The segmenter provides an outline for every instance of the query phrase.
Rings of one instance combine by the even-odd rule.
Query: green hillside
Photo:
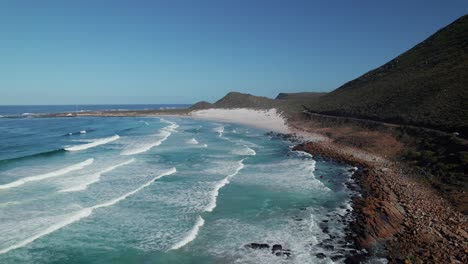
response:
[[[403,124],[409,124],[440,129],[446,131],[455,131],[468,135],[468,15],[465,15],[446,27],[440,30],[413,48],[380,67],[369,72],[345,84],[334,91],[322,97],[306,104],[312,111],[317,113],[365,118]]]

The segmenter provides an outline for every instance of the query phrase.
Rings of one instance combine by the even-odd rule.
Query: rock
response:
[[[334,250],[334,246],[332,245],[326,245],[322,248],[329,250]]]
[[[326,258],[326,255],[323,253],[320,253],[316,254],[316,257],[320,259],[322,259]]]
[[[355,256],[350,256],[345,259],[344,263],[347,264],[356,264],[363,263],[364,259],[364,257],[359,255],[353,255]]]
[[[342,255],[333,255],[335,256],[331,256],[331,260],[335,262],[336,261],[341,259],[345,257]]]
[[[275,253],[277,251],[282,251],[282,245],[278,244],[274,244],[272,247],[272,253]]]
[[[259,243],[252,243],[245,245],[246,248],[257,249],[268,249],[271,247],[267,244]]]

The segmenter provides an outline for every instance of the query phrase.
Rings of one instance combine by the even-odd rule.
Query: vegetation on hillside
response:
[[[307,104],[308,108],[318,113],[342,116],[365,118],[401,124],[408,124],[434,128],[446,131],[458,132],[468,136],[468,15],[465,15],[428,38],[413,48],[380,67],[365,74],[360,77],[345,84],[334,91],[322,97],[317,101],[313,101]]]

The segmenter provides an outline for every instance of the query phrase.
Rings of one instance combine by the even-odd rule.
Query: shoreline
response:
[[[351,176],[360,188],[361,197],[352,198],[353,215],[354,219],[350,226],[352,232],[356,235],[353,239],[357,246],[366,250],[370,253],[370,257],[386,258],[390,263],[466,263],[468,259],[467,229],[468,225],[465,216],[453,209],[449,203],[428,187],[403,174],[404,168],[398,163],[376,158],[365,159],[353,154],[353,148],[342,146],[325,141],[307,142],[296,145],[294,149],[302,151],[338,162],[343,162],[360,168]],[[367,259],[369,255],[357,255],[348,258],[348,263],[358,263],[363,259]]]
[[[453,209],[451,205],[426,184],[417,181],[408,174],[402,164],[390,161],[377,155],[367,152],[360,148],[347,146],[333,142],[330,138],[307,128],[305,123],[291,123],[274,109],[265,110],[243,109],[222,109],[162,111],[84,112],[71,116],[65,113],[42,115],[33,117],[63,117],[96,116],[107,117],[138,116],[167,116],[197,118],[219,122],[236,123],[275,132],[287,139],[297,139],[301,142],[293,148],[337,162],[343,162],[359,168],[352,176],[358,186],[361,196],[352,197],[353,219],[350,225],[351,238],[360,249],[365,249],[369,254],[356,254],[348,256],[345,263],[357,263],[370,257],[385,258],[391,263],[468,263],[468,223],[466,216]],[[202,111],[200,115],[193,114]]]

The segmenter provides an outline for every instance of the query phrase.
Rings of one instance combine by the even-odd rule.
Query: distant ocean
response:
[[[118,103],[114,105],[23,105],[0,105],[0,116],[17,116],[21,115],[25,116],[39,114],[71,112],[96,111],[102,111],[131,110],[153,110],[172,109],[187,108],[191,106],[190,104],[138,104],[134,105],[128,104],[119,105]]]
[[[292,143],[266,134],[265,131],[239,125],[204,121],[187,118],[117,117],[19,118],[0,118],[0,263],[268,263],[331,263],[330,256],[339,257],[353,248],[344,240],[352,193],[345,184],[351,180],[348,166],[319,159],[308,154],[291,150]],[[42,113],[74,111],[74,106],[0,107],[1,115],[20,115],[24,113]],[[177,107],[181,105],[107,106],[78,106],[78,110],[152,109]],[[273,255],[271,248],[276,244],[290,251],[289,258],[280,251]],[[269,249],[252,249],[245,246],[251,243],[269,244]]]

